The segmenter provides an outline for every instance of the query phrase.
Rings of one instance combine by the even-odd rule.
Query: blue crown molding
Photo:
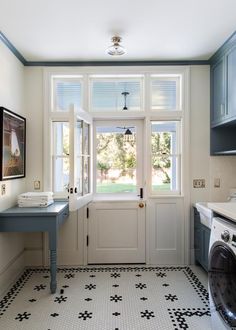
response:
[[[36,66],[65,67],[71,67],[76,66],[80,67],[91,66],[146,66],[178,66],[184,65],[182,66],[189,65],[209,65],[211,61],[207,60],[156,60],[136,61],[138,60],[132,61],[27,61],[22,55],[7,38],[0,30],[0,39],[18,59],[24,66]]]
[[[215,63],[220,58],[234,45],[236,45],[236,31],[234,31],[230,36],[216,52],[211,56],[209,60],[210,64]]]
[[[0,30],[0,40],[2,40],[2,41],[8,48],[18,59],[23,65],[26,65],[27,61],[26,60],[21,54],[7,38]]]
[[[43,62],[39,61],[39,62],[30,61],[26,62],[25,66],[52,66],[50,67],[58,66],[56,67],[65,66],[63,67],[70,66],[78,66],[82,67],[89,66],[166,66],[189,65],[210,65],[209,60],[190,60],[160,61],[139,61],[135,60],[137,61],[47,61]]]

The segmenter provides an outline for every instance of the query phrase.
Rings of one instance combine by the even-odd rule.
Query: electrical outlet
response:
[[[1,187],[1,195],[5,195],[6,193],[6,184],[2,184]]]
[[[35,190],[39,190],[40,188],[40,182],[41,181],[38,180],[34,181],[34,188]]]
[[[194,179],[193,182],[193,188],[205,188],[205,179]]]

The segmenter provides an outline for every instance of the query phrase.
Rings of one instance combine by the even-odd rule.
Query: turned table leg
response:
[[[50,254],[50,270],[51,280],[50,285],[51,293],[55,293],[57,288],[57,283],[56,279],[57,273],[57,232],[55,231],[53,232],[49,232],[49,236]]]

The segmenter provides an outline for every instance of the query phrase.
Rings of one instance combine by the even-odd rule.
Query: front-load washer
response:
[[[212,330],[236,329],[236,223],[218,217],[214,217],[212,223],[209,251],[209,265],[208,280]]]

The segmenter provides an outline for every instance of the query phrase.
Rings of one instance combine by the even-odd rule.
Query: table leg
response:
[[[55,293],[57,288],[57,283],[56,279],[57,273],[57,234],[56,229],[55,231],[49,232],[49,238],[50,256],[50,270],[51,280],[50,285],[51,293]]]
[[[51,293],[55,293],[56,292],[57,284],[56,280],[57,266],[57,251],[55,250],[50,250],[50,268],[51,280],[50,285]]]

